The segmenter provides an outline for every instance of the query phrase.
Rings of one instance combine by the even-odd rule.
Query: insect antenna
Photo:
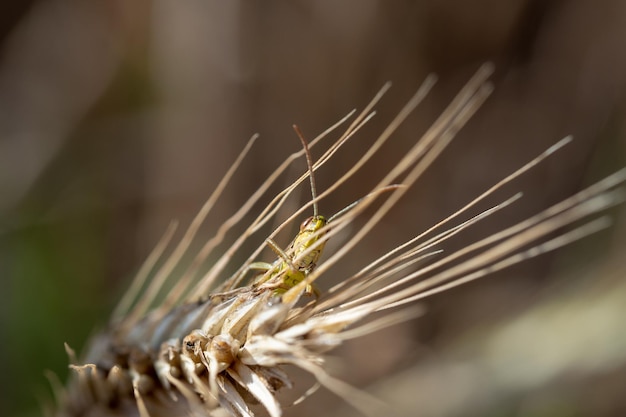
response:
[[[302,132],[298,126],[294,124],[292,127],[296,133],[302,144],[304,149],[308,168],[311,189],[313,209],[313,216],[316,217],[318,216],[318,207],[316,199],[317,197],[316,186],[315,182],[313,166],[312,159],[308,145],[306,140]]]

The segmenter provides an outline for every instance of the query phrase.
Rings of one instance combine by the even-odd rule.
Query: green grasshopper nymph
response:
[[[281,295],[302,282],[315,269],[324,249],[327,239],[328,225],[351,210],[365,199],[375,197],[381,193],[391,191],[402,187],[402,185],[394,184],[383,187],[352,203],[337,212],[328,218],[318,214],[317,195],[313,169],[313,164],[308,145],[300,129],[295,124],[293,127],[303,145],[306,157],[309,174],[313,209],[313,215],[302,222],[298,233],[284,252],[272,239],[267,239],[266,244],[279,256],[274,263],[254,262],[248,265],[248,270],[255,270],[262,271],[262,275],[256,279],[253,285],[260,289],[273,289],[276,295]],[[319,292],[314,284],[306,284],[303,294],[319,296]]]
[[[318,214],[317,197],[312,160],[307,142],[299,128],[295,124],[293,127],[304,147],[309,174],[313,206],[313,215],[305,220],[300,226],[300,230],[285,252],[271,238],[266,241],[269,247],[278,255],[278,259],[272,264],[261,262],[255,262],[249,265],[249,269],[265,271],[261,277],[256,280],[255,285],[261,288],[274,288],[275,294],[282,294],[305,279],[308,274],[314,270],[325,246],[324,232],[320,233],[321,229],[329,223],[330,219]],[[319,291],[311,284],[305,288],[305,294],[319,296]]]

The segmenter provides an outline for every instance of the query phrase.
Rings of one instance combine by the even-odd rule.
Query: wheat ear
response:
[[[374,115],[373,108],[390,85],[386,85],[361,114],[351,113],[285,160],[197,253],[190,253],[198,230],[254,144],[254,136],[175,247],[165,256],[177,224],[172,224],[113,313],[108,328],[93,338],[80,363],[71,349],[66,346],[74,375],[65,389],[56,384],[57,407],[52,416],[252,416],[258,413],[281,417],[284,407],[276,393],[293,385],[283,365],[293,365],[313,375],[317,384],[302,394],[304,398],[323,385],[369,416],[389,413],[384,404],[332,376],[325,361],[325,353],[348,340],[423,314],[416,301],[573,242],[610,225],[610,219],[600,213],[625,200],[619,187],[626,179],[626,168],[534,216],[450,253],[442,252],[447,240],[520,200],[520,192],[473,216],[465,217],[471,208],[540,163],[570,141],[567,137],[430,228],[373,260],[364,261],[350,276],[331,278],[336,285],[317,296],[307,296],[312,285],[359,245],[431,165],[490,94],[491,65],[484,65],[408,152],[359,199],[326,222],[303,227],[289,246],[275,241],[277,234],[313,208],[317,217],[317,204],[339,189],[370,161],[432,88],[436,79],[431,75],[370,147],[361,147],[361,157],[338,178],[279,224],[227,278],[227,266],[276,215],[295,189],[325,164],[333,164],[333,157]],[[207,271],[202,266],[230,230],[241,223],[286,169],[306,153],[309,158],[307,171],[272,198]],[[350,125],[313,162],[307,150],[321,144],[352,118]],[[326,241],[348,233],[341,247],[320,259]],[[257,263],[268,243],[278,255],[273,263]],[[172,289],[159,298],[164,287]]]

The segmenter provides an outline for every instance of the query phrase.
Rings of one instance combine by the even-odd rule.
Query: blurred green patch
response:
[[[6,357],[11,358],[8,364],[8,372],[2,376],[5,396],[14,404],[36,404],[32,395],[45,390],[44,369],[50,369],[65,380],[67,373],[67,359],[63,346],[64,341],[79,350],[96,323],[101,323],[107,301],[102,299],[105,267],[104,232],[106,225],[106,212],[91,210],[45,222],[44,210],[37,214],[21,214],[20,226],[8,236],[9,267],[8,271],[10,294],[7,307],[7,333],[3,349]],[[32,206],[21,210],[37,212]],[[98,198],[96,189],[92,198]]]

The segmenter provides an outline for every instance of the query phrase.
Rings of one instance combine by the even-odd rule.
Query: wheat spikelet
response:
[[[168,257],[164,255],[177,225],[172,223],[113,314],[108,329],[95,337],[80,363],[71,349],[66,346],[74,375],[66,389],[57,388],[57,416],[201,416],[218,415],[251,416],[259,412],[275,417],[281,416],[284,405],[277,400],[276,393],[293,385],[282,365],[292,365],[312,374],[320,385],[332,390],[367,415],[384,415],[385,406],[332,376],[324,361],[324,354],[346,341],[422,314],[415,301],[557,248],[609,226],[609,218],[595,215],[623,201],[623,194],[615,188],[626,180],[626,170],[621,170],[564,201],[521,222],[451,253],[444,253],[438,248],[448,239],[520,199],[519,193],[472,217],[463,219],[468,210],[548,157],[571,140],[567,137],[442,221],[403,244],[387,251],[377,259],[365,261],[354,275],[333,278],[336,285],[318,297],[305,296],[306,290],[357,247],[433,162],[491,92],[489,64],[482,67],[408,153],[355,204],[349,206],[327,224],[298,235],[292,246],[282,249],[274,240],[278,233],[340,187],[369,161],[431,89],[436,79],[430,76],[382,134],[340,178],[283,221],[228,279],[222,280],[227,265],[247,241],[276,216],[294,190],[332,157],[373,115],[372,110],[388,86],[357,116],[351,113],[310,143],[314,147],[354,116],[346,130],[300,178],[277,194],[208,271],[201,266],[229,229],[239,223],[291,163],[305,154],[304,150],[289,157],[197,253],[189,264],[181,265],[199,228],[255,142],[254,136]],[[365,217],[365,222],[334,252],[315,265],[325,243]],[[281,253],[275,263],[255,275],[251,269],[268,243]],[[164,287],[171,288],[164,297],[158,297]],[[297,274],[297,279],[287,280],[288,274]],[[172,272],[183,267],[183,274]]]

